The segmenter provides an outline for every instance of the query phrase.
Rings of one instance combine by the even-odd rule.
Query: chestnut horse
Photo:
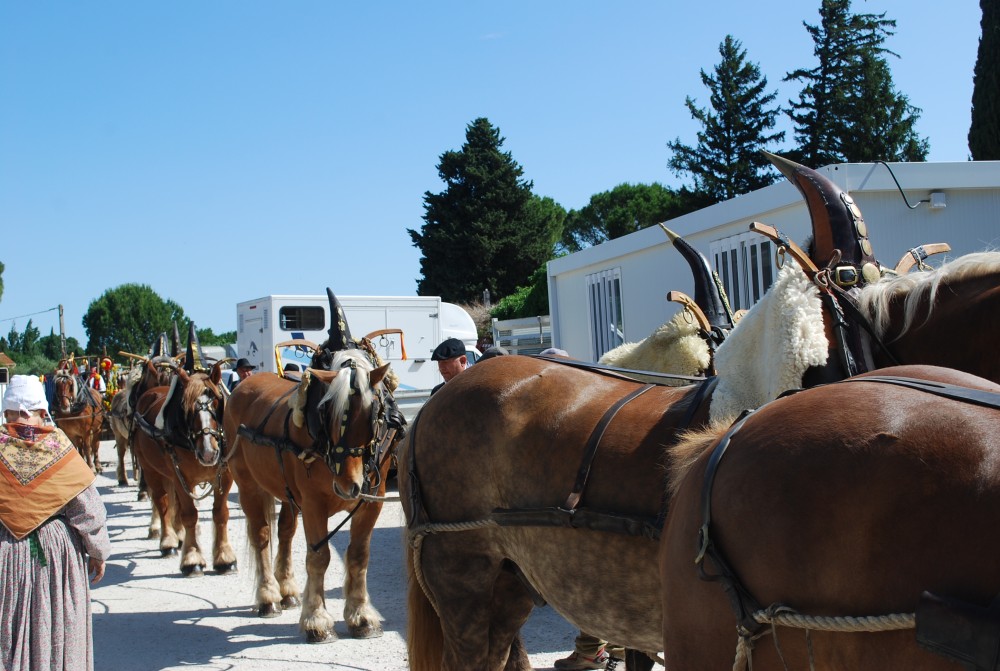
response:
[[[655,652],[661,650],[662,627],[655,550],[656,543],[639,535],[590,531],[572,527],[579,514],[551,513],[563,527],[545,528],[534,516],[518,527],[507,515],[504,524],[449,533],[427,531],[466,529],[468,524],[494,524],[493,509],[551,508],[566,500],[595,426],[606,411],[640,385],[514,355],[473,367],[446,386],[426,404],[400,458],[400,488],[412,543],[421,554],[408,553],[415,579],[410,585],[410,662],[413,669],[503,668],[510,644],[530,609],[530,593],[518,575],[576,626],[634,649]],[[934,271],[879,281],[863,290],[860,303],[878,326],[885,346],[901,363],[928,363],[956,367],[1000,383],[1000,368],[991,343],[1000,321],[1000,253],[964,256]],[[705,402],[688,416],[695,392],[691,388],[669,391],[655,388],[624,407],[602,434],[580,505],[594,511],[644,520],[657,519],[669,508],[664,485],[665,451],[676,439],[677,429],[700,426],[706,420]],[[483,570],[455,572],[457,567],[475,564]],[[885,361],[885,350],[876,350],[875,361]],[[747,366],[771,364],[747,360]]]
[[[308,548],[306,556],[307,577],[299,624],[310,643],[335,638],[334,620],[325,607],[324,577],[330,560],[328,520],[335,513],[351,511],[350,542],[345,558],[344,615],[351,636],[361,638],[380,636],[383,631],[377,614],[371,606],[366,581],[370,539],[381,508],[390,461],[382,451],[393,437],[385,432],[386,391],[381,385],[389,364],[376,368],[359,348],[327,353],[323,369],[309,368],[298,383],[271,373],[259,373],[239,382],[228,402],[224,421],[226,438],[234,448],[231,465],[255,558],[258,578],[255,601],[260,617],[272,617],[301,603],[291,563],[291,544],[300,511]],[[277,556],[272,566],[276,498],[283,501],[277,523]]]
[[[198,515],[194,488],[206,484],[208,488],[200,498],[213,494],[212,512],[214,529],[213,568],[222,574],[236,570],[237,560],[228,540],[229,511],[227,497],[234,481],[226,463],[225,446],[220,424],[224,411],[220,365],[214,365],[208,374],[201,372],[190,373],[178,367],[169,387],[160,385],[147,391],[138,398],[135,416],[137,427],[133,434],[133,447],[147,483],[152,501],[161,520],[160,551],[165,556],[175,554],[180,543],[174,527],[174,515],[178,513],[184,529],[180,568],[183,575],[201,575],[206,565],[199,546],[197,529]],[[152,363],[148,363],[149,375],[156,375]],[[177,503],[171,505],[172,495]]]
[[[857,669],[955,669],[961,666],[924,648],[948,645],[973,668],[994,668],[999,641],[996,624],[999,601],[987,611],[1000,589],[1000,565],[991,539],[1000,525],[1000,385],[957,371],[926,366],[905,366],[877,371],[878,376],[901,376],[991,392],[969,402],[903,386],[864,381],[870,374],[791,395],[760,408],[737,427],[710,429],[672,451],[674,491],[660,547],[660,574],[666,668],[671,669]],[[726,592],[740,594],[738,618]],[[987,653],[977,660],[970,644]],[[946,601],[920,596],[925,590]]]
[[[56,372],[54,378],[55,388],[53,417],[58,427],[64,431],[95,473],[99,474],[103,471],[99,458],[100,436],[105,414],[101,393],[84,384],[77,375],[64,368]]]

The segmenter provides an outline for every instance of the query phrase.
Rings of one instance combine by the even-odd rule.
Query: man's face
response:
[[[438,361],[439,370],[446,383],[454,377],[465,369],[467,361],[466,355],[462,355],[451,359]]]
[[[240,380],[245,379],[251,375],[253,368],[243,367],[245,368],[239,368],[237,371]]]

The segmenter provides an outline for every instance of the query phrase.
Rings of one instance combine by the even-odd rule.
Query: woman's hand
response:
[[[95,584],[101,580],[105,572],[105,561],[97,559],[93,557],[88,557],[88,571],[91,577],[90,580],[91,584]]]

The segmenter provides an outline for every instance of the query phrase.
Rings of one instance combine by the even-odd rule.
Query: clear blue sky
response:
[[[708,106],[698,69],[711,70],[719,59],[718,46],[728,32],[738,38],[784,102],[797,96],[799,85],[780,82],[786,72],[816,63],[802,22],[817,23],[819,0],[792,2],[775,0],[702,2],[551,0],[540,2],[190,2],[68,2],[0,0],[0,259],[5,265],[0,334],[8,333],[13,318],[64,304],[67,334],[87,343],[81,320],[89,304],[106,290],[127,282],[144,283],[181,305],[198,326],[221,332],[235,329],[235,303],[269,294],[322,294],[328,285],[341,295],[414,295],[420,259],[405,230],[422,226],[423,194],[444,189],[435,169],[441,152],[461,148],[467,123],[483,115],[498,127],[536,192],[572,209],[623,182],[681,184],[667,169],[669,139],[693,144],[698,127],[682,104],[688,94]],[[955,0],[944,9],[923,3],[854,0],[854,12],[885,12],[899,24],[887,46],[901,56],[889,59],[896,85],[923,112],[916,130],[930,139],[931,161],[965,161],[980,13],[977,0]],[[55,311],[32,317],[44,334],[59,326]]]

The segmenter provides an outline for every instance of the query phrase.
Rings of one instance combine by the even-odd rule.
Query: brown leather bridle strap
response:
[[[618,401],[607,410],[591,434],[585,447],[583,459],[572,491],[563,507],[567,510],[574,510],[579,502],[586,484],[598,446],[608,426],[617,413],[628,403],[656,386],[652,384],[646,384],[630,393]]]

